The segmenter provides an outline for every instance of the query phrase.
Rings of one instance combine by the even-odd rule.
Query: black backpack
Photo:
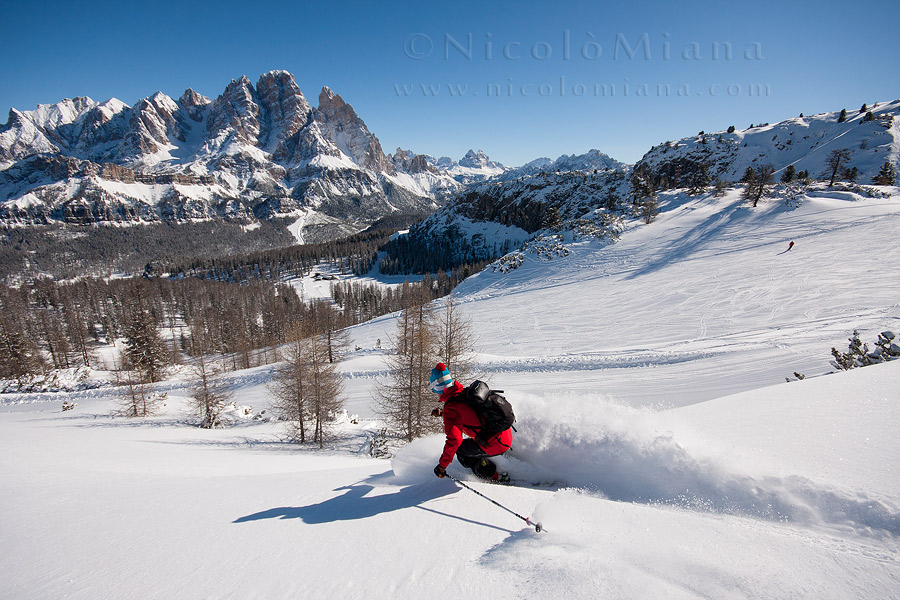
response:
[[[465,401],[475,412],[481,423],[481,427],[475,438],[476,443],[483,443],[500,433],[514,427],[515,417],[513,410],[510,404],[502,394],[504,390],[491,390],[485,382],[476,380],[466,389],[464,395]]]

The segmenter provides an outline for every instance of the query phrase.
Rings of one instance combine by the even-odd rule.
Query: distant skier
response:
[[[432,416],[442,416],[446,440],[438,465],[434,469],[435,476],[442,478],[446,476],[446,469],[452,462],[454,455],[464,467],[471,469],[476,476],[495,483],[504,483],[509,481],[508,474],[498,472],[496,464],[488,457],[500,455],[510,449],[512,442],[512,429],[508,428],[484,440],[476,441],[483,424],[474,410],[466,401],[466,388],[452,377],[445,363],[438,363],[431,372],[430,379],[432,391],[441,395],[439,401],[445,405],[432,411]],[[463,434],[470,437],[463,440]]]
[[[789,251],[793,248],[794,244],[794,241],[790,241],[787,251]]]

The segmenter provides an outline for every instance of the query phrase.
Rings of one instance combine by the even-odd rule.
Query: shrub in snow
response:
[[[492,270],[496,272],[505,273],[511,272],[521,266],[524,262],[524,252],[517,250],[502,257],[496,261],[491,266]]]
[[[391,458],[392,454],[391,449],[387,446],[390,439],[386,428],[374,433],[368,444],[368,454],[374,458]]]
[[[897,342],[897,335],[890,331],[885,331],[879,334],[874,350],[870,351],[869,346],[861,341],[858,331],[854,330],[853,334],[849,339],[848,352],[842,352],[832,347],[832,353],[834,360],[830,363],[839,370],[848,370],[854,368],[876,364],[900,358],[900,346]]]
[[[578,241],[582,239],[590,239],[616,241],[624,228],[623,218],[606,213],[600,212],[589,218],[581,218],[575,219],[566,223],[567,228],[572,231],[573,241]]]
[[[885,360],[892,360],[900,357],[900,345],[896,334],[891,331],[886,331],[879,334],[878,338],[875,343],[876,351]]]
[[[843,184],[838,182],[833,188],[840,191],[848,191],[864,197],[873,198],[887,198],[891,196],[891,194],[870,186],[864,186],[851,182]]]

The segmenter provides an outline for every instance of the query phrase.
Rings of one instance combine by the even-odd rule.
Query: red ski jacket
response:
[[[458,381],[454,381],[441,395],[440,400],[444,405],[442,413],[446,438],[442,454],[438,464],[445,469],[451,464],[456,452],[463,440],[463,434],[473,438],[478,434],[481,424],[474,410],[459,397],[465,393],[465,389]],[[512,445],[512,430],[508,429],[491,438],[487,443],[479,444],[486,454],[493,456],[505,453]]]

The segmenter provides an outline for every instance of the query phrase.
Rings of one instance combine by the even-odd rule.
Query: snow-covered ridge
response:
[[[597,238],[615,237],[618,226],[607,207],[618,207],[628,193],[627,174],[629,167],[595,150],[583,155],[561,157],[555,161],[538,159],[521,168],[507,170],[499,176],[470,186],[412,229],[411,236],[422,241],[449,236],[466,240],[465,250],[480,259],[496,258],[507,248],[515,249],[542,232],[555,234],[562,230],[584,234]]]
[[[788,119],[779,123],[695,135],[655,146],[634,166],[623,164],[596,150],[577,156],[562,156],[554,161],[542,158],[469,187],[414,230],[413,235],[432,236],[445,234],[450,228],[464,232],[472,228],[465,223],[486,221],[515,226],[528,232],[528,236],[519,236],[520,243],[548,228],[573,230],[581,221],[595,219],[599,212],[618,211],[635,212],[630,202],[634,199],[630,174],[635,170],[644,173],[662,190],[689,187],[692,173],[702,167],[708,175],[708,187],[718,179],[728,185],[740,180],[746,169],[772,165],[776,182],[789,165],[797,172],[805,171],[812,180],[828,176],[829,170],[826,162],[834,150],[843,151],[845,158],[837,180],[843,180],[845,170],[853,171],[856,182],[850,186],[869,185],[887,163],[900,174],[900,100],[883,102],[852,111],[837,111]],[[778,188],[776,195],[797,195],[797,190]],[[537,245],[548,251],[554,242]],[[521,257],[514,257],[509,260],[517,263]]]
[[[860,109],[846,110],[843,119],[840,110],[808,116],[800,116],[772,124],[763,124],[743,129],[714,132],[702,132],[697,135],[663,143],[653,147],[635,166],[647,165],[651,170],[680,159],[688,159],[707,163],[710,167],[710,176],[727,181],[738,181],[748,167],[756,167],[768,164],[773,166],[777,177],[789,164],[797,171],[807,171],[812,178],[822,177],[827,173],[826,160],[829,154],[836,150],[845,150],[848,154],[845,168],[858,168],[858,182],[870,184],[886,161],[897,167],[900,162],[900,99],[890,102],[880,102]]]

